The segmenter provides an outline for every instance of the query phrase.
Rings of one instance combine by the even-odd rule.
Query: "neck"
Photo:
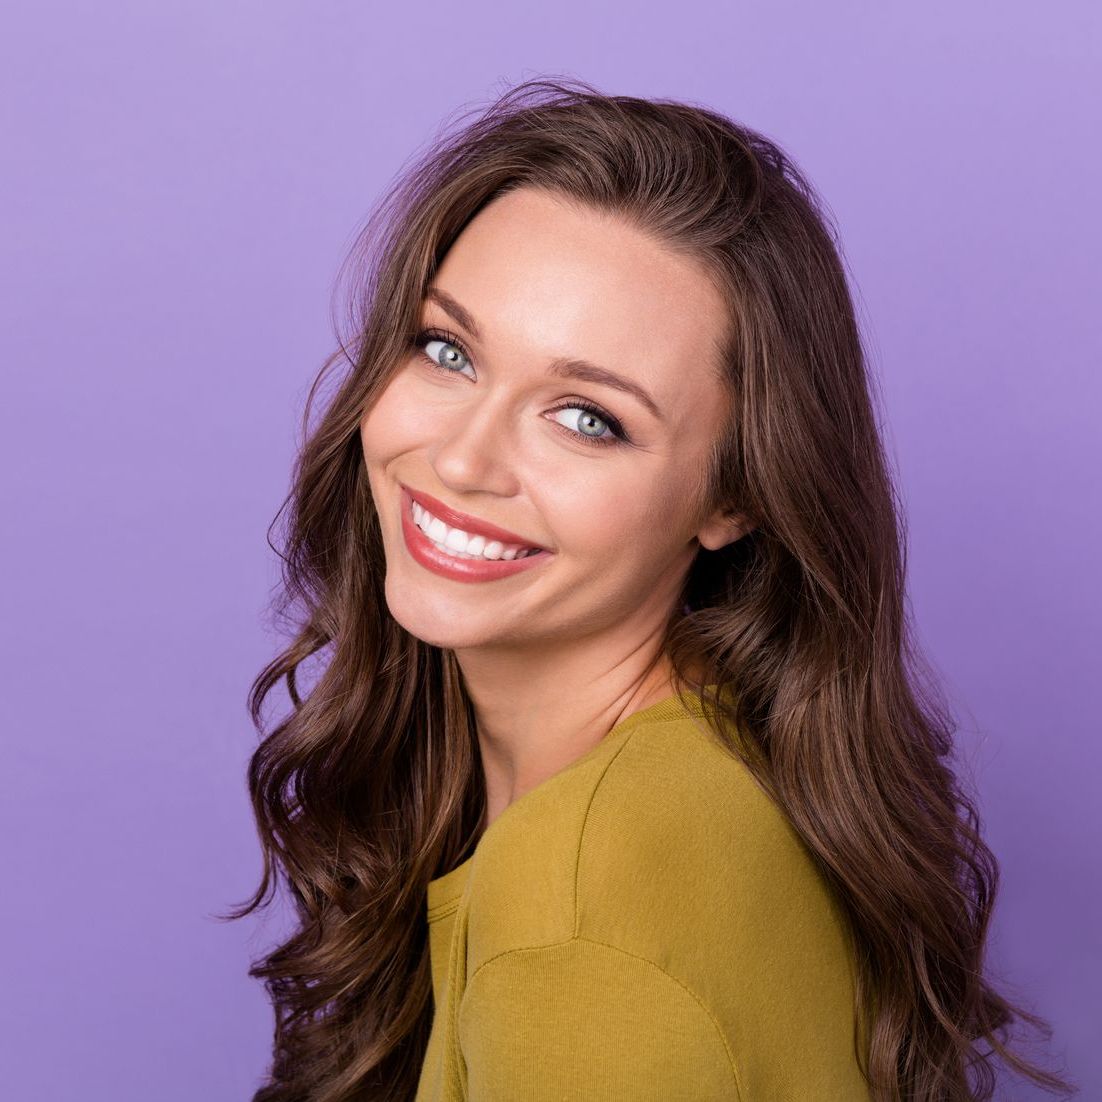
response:
[[[474,709],[487,798],[482,827],[484,831],[511,803],[588,752],[623,719],[676,692],[676,679],[670,661],[659,649],[657,637],[615,656],[604,639],[589,648],[574,642],[569,653],[556,655],[544,647],[536,661],[519,661],[515,653],[494,660],[483,654],[456,652],[465,685]]]

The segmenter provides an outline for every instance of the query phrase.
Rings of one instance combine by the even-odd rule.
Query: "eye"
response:
[[[573,428],[558,421],[553,422],[572,439],[597,447],[631,443],[630,438],[619,420],[591,401],[584,399],[572,399],[549,412],[574,411],[582,415],[575,419],[583,428]],[[460,338],[447,330],[424,329],[417,334],[412,343],[427,363],[438,372],[451,375],[461,375],[464,368],[471,367],[470,358]],[[594,431],[594,422],[605,427],[607,432]]]
[[[429,364],[438,370],[448,374],[461,374],[464,367],[470,367],[470,360],[465,348],[457,336],[451,333],[432,330],[422,330],[414,339],[414,347],[420,350]],[[442,361],[436,358],[442,355]]]
[[[583,442],[597,446],[607,446],[629,441],[620,422],[595,404],[583,399],[574,399],[550,412],[572,411],[581,416],[574,416],[575,423],[581,426],[581,430],[564,426],[572,437],[578,438]],[[595,422],[609,431],[602,433],[593,431]]]

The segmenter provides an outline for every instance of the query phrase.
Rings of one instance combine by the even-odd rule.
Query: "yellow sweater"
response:
[[[427,906],[435,1015],[415,1102],[682,1102],[867,1102],[870,1096],[856,1061],[852,946],[844,914],[790,824],[741,763],[710,740],[698,697],[690,696],[688,711],[672,696],[626,718],[589,752],[509,805],[481,836],[471,857],[428,885]]]

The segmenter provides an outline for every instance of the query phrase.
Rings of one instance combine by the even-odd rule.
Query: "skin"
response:
[[[546,191],[527,188],[497,198],[472,220],[450,249],[432,280],[470,312],[483,337],[479,341],[435,302],[423,303],[420,328],[448,329],[462,340],[467,361],[449,344],[428,344],[427,351],[453,374],[434,368],[414,348],[361,422],[361,441],[387,558],[386,595],[391,613],[410,633],[432,645],[454,649],[475,713],[487,795],[484,829],[517,799],[589,751],[621,720],[673,693],[672,668],[659,647],[662,633],[698,548],[718,549],[749,531],[747,518],[690,499],[712,441],[720,431],[725,399],[715,372],[717,340],[729,324],[725,304],[703,271],[615,217],[574,205]],[[400,483],[425,491],[455,508],[508,529],[555,553],[547,562],[504,580],[462,583],[430,572],[410,557],[401,532]],[[583,357],[643,385],[663,415],[658,419],[637,399],[604,385],[552,377],[546,366],[557,356]],[[632,442],[596,445],[570,437],[569,429],[611,437],[611,428],[568,402],[587,398],[620,421]]]

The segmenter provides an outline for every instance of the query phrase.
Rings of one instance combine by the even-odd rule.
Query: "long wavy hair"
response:
[[[953,723],[929,667],[913,645],[905,599],[903,523],[874,414],[871,383],[836,232],[807,180],[777,143],[713,111],[688,103],[605,95],[580,79],[533,79],[511,87],[437,135],[377,204],[348,255],[350,329],[309,388],[291,490],[272,525],[290,508],[282,542],[283,580],[272,609],[294,639],[252,682],[248,708],[262,739],[249,761],[248,784],[264,856],[262,880],[253,897],[220,918],[235,919],[271,902],[282,879],[295,903],[298,927],[248,972],[264,981],[275,1010],[274,1059],[254,1102],[339,1102],[413,1099],[434,1014],[424,905],[427,883],[471,855],[486,803],[474,719],[453,652],[414,638],[388,614],[384,550],[359,438],[360,420],[410,354],[424,291],[450,245],[482,207],[513,188],[543,188],[620,217],[677,253],[696,259],[724,291],[731,318],[722,364],[730,412],[701,480],[705,501],[729,504],[756,521],[753,531],[718,551],[698,551],[663,643],[679,678],[701,697],[715,738],[739,756],[788,817],[842,903],[854,934],[859,1060],[876,1101],[990,1099],[998,1060],[1063,1098],[1076,1092],[1067,1080],[1016,1055],[1006,1043],[1016,1017],[1052,1037],[1047,1021],[1007,1001],[984,975],[985,946],[998,882],[998,862],[981,837],[978,814],[951,766]],[[262,703],[284,681],[292,709],[265,734]],[[347,365],[315,422],[310,415],[334,366]]]

